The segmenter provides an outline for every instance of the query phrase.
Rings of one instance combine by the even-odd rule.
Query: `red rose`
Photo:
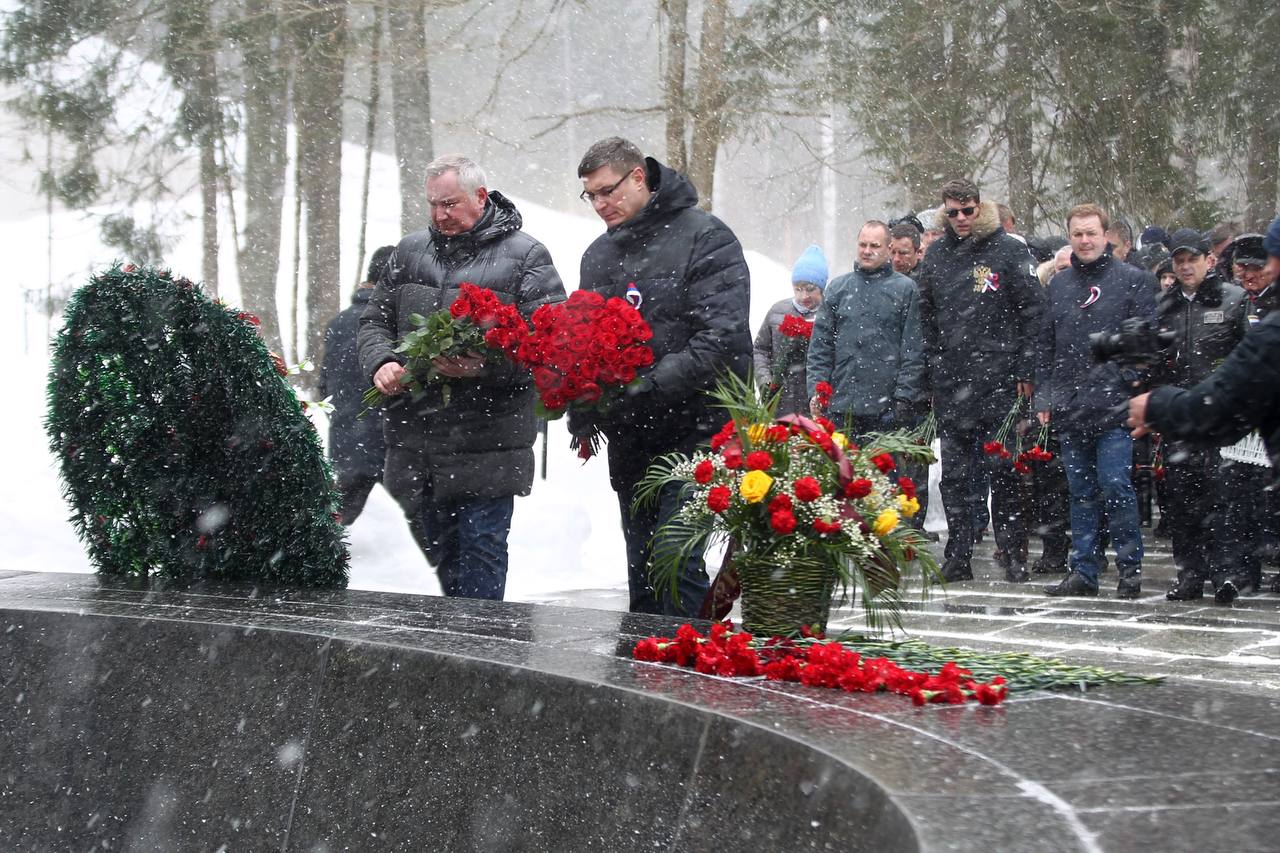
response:
[[[898,479],[898,486],[902,494],[909,499],[915,499],[917,496],[917,487],[913,480],[905,476]]]
[[[765,451],[754,451],[746,456],[746,466],[748,470],[755,470],[766,471],[773,465],[773,459],[771,454]]]
[[[793,482],[793,487],[795,495],[800,501],[807,502],[815,500],[822,495],[821,485],[814,477],[803,477]]]
[[[712,487],[707,496],[707,505],[713,512],[720,513],[724,512],[730,506],[731,492],[727,486],[721,485]]]
[[[894,469],[895,465],[894,461],[890,455],[886,453],[882,453],[875,456],[871,459],[872,463],[883,473],[887,474]]]
[[[471,307],[469,303],[463,296],[459,296],[450,306],[449,311],[451,316],[455,319],[460,319],[468,315],[471,311]]]
[[[787,535],[793,533],[797,524],[796,518],[790,510],[781,510],[770,514],[770,523],[773,530],[780,535]]]
[[[694,478],[697,483],[704,484],[710,482],[714,474],[714,466],[712,462],[704,459],[697,464],[694,471]]]
[[[850,481],[844,488],[844,496],[851,499],[859,499],[868,496],[872,490],[872,484],[870,480],[864,478],[861,478]]]

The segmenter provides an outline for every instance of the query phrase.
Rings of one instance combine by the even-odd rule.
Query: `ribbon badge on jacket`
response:
[[[1090,287],[1090,291],[1089,295],[1083,303],[1079,307],[1084,309],[1089,307],[1098,301],[1101,295],[1101,288],[1095,285]]]
[[[991,270],[990,267],[983,265],[974,266],[973,273],[974,284],[973,291],[978,293],[998,292],[1000,285],[999,274]]]
[[[635,282],[633,281],[628,283],[625,295],[625,300],[634,308],[639,309],[642,303],[643,299],[642,295]]]

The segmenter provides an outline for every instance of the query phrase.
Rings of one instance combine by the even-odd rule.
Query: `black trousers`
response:
[[[1031,463],[1032,471],[1033,517],[1036,524],[1035,532],[1043,541],[1042,559],[1052,564],[1066,564],[1070,547],[1069,526],[1069,498],[1067,481],[1056,431],[1050,431],[1046,447],[1042,448],[1052,454],[1053,458],[1046,462],[1035,462]]]
[[[1026,552],[1027,538],[1020,496],[1019,475],[1013,471],[1011,461],[984,454],[982,445],[996,434],[998,424],[965,424],[941,423],[939,429],[942,452],[941,490],[948,527],[948,539],[945,551],[946,560],[968,566],[971,560],[979,505],[986,495],[981,492],[983,470],[989,474],[992,503],[992,523],[997,547],[1007,554],[1019,556]]]
[[[1196,449],[1177,442],[1170,442],[1165,449],[1165,498],[1166,526],[1172,541],[1173,557],[1179,580],[1198,577],[1201,581],[1210,579],[1214,558],[1214,545],[1219,525],[1219,470],[1221,457],[1217,449]]]
[[[340,497],[339,514],[341,523],[346,526],[350,526],[362,512],[373,486],[382,481],[381,473],[339,471],[336,478],[336,486]]]
[[[1233,577],[1250,580],[1256,584],[1260,583],[1262,568],[1268,557],[1280,526],[1274,493],[1264,491],[1271,478],[1271,468],[1223,459],[1218,474],[1221,484],[1216,558],[1212,562],[1215,581]]]

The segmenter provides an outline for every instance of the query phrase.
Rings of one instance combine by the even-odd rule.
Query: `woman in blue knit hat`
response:
[[[806,248],[792,268],[792,296],[775,303],[770,309],[754,343],[755,378],[758,385],[768,393],[780,395],[776,414],[808,413],[808,401],[805,363],[814,317],[821,302],[828,277],[828,264],[821,248],[815,244]]]

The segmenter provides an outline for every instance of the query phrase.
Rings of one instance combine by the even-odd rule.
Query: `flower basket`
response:
[[[741,601],[742,621],[746,630],[761,636],[791,635],[806,627],[813,633],[825,631],[838,575],[837,568],[829,556],[821,554],[795,557],[786,565],[767,554],[761,555],[740,552],[733,560],[742,588]]]
[[[737,550],[732,565],[742,589],[743,619],[751,631],[767,635],[792,635],[825,627],[832,596],[838,590],[845,601],[857,590],[869,627],[901,623],[901,594],[905,574],[918,573],[925,591],[936,578],[937,565],[920,532],[902,521],[920,511],[914,482],[905,477],[893,478],[894,456],[931,461],[932,453],[907,433],[873,435],[857,447],[824,418],[811,419],[795,414],[775,418],[777,396],[763,398],[751,383],[733,375],[722,379],[713,396],[730,417],[705,450],[664,456],[649,468],[636,493],[636,504],[653,503],[668,485],[679,485],[689,499],[656,533],[651,576],[656,588],[668,588],[677,595],[679,576],[689,556],[710,541],[731,541]],[[713,591],[734,586],[718,579]],[[718,597],[710,608],[721,612]]]

